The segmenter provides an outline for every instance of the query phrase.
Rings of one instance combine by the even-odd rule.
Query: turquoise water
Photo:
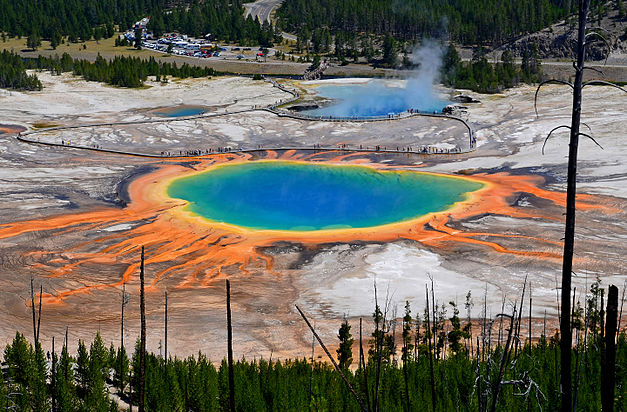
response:
[[[425,113],[441,113],[442,109],[451,103],[440,98],[433,90],[430,84],[425,84],[409,78],[403,88],[382,80],[374,79],[362,84],[334,84],[318,86],[316,90],[321,96],[335,100],[334,104],[302,112],[311,116],[356,117],[374,117],[405,112],[409,109]]]
[[[163,117],[182,117],[193,116],[202,114],[206,112],[206,108],[199,106],[178,106],[176,107],[164,108],[153,111],[156,116]]]
[[[188,210],[210,220],[254,229],[299,230],[307,231],[338,228],[361,228],[375,226],[412,219],[433,212],[445,210],[457,202],[465,199],[466,193],[480,189],[482,184],[466,180],[412,172],[377,171],[371,168],[356,166],[339,166],[282,162],[253,162],[219,167],[206,172],[173,181],[168,188],[168,196],[189,201]]]

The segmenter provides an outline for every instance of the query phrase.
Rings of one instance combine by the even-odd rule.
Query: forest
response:
[[[135,22],[146,16],[153,16],[152,28],[158,32],[177,30],[190,35],[203,35],[211,33],[213,40],[251,42],[269,45],[273,34],[272,27],[262,27],[258,21],[244,19],[242,0],[214,0],[207,2],[196,0],[190,2],[161,0],[44,0],[40,1],[22,0],[0,0],[0,32],[6,33],[10,37],[38,37],[58,44],[64,36],[71,42],[110,37],[114,35],[114,26],[118,25],[119,31],[130,29]],[[172,8],[178,4],[182,6]]]
[[[226,359],[216,366],[202,353],[182,359],[170,356],[163,356],[145,352],[143,366],[141,340],[137,341],[131,358],[123,346],[107,345],[98,333],[90,344],[79,340],[76,354],[69,354],[67,331],[64,339],[44,343],[39,340],[41,307],[35,324],[35,301],[33,296],[33,346],[21,332],[4,349],[4,379],[0,379],[0,404],[21,410],[44,411],[116,411],[119,406],[110,395],[114,393],[126,404],[139,405],[141,392],[145,409],[151,411],[282,411],[289,410],[400,411],[421,410],[444,411],[521,411],[558,410],[560,405],[559,373],[560,369],[559,333],[548,326],[545,318],[541,336],[531,336],[532,297],[526,281],[518,300],[503,305],[502,313],[488,319],[485,308],[479,319],[471,319],[470,312],[475,303],[469,291],[466,296],[464,317],[455,301],[444,304],[437,301],[433,287],[426,286],[426,305],[422,311],[413,314],[410,302],[405,302],[404,317],[396,319],[391,314],[389,300],[375,302],[369,330],[373,330],[369,337],[362,334],[362,318],[358,329],[346,319],[340,325],[337,336],[335,355],[327,352],[331,359],[307,353],[300,359],[240,359],[229,364]],[[572,310],[572,366],[575,410],[601,410],[601,405],[609,399],[616,411],[627,411],[627,334],[619,333],[624,297],[619,301],[617,287],[610,286],[608,294],[597,279]],[[230,319],[229,289],[227,285],[227,319]],[[167,331],[167,302],[164,317]],[[303,319],[310,326],[308,318],[301,311]]]
[[[310,31],[327,28],[334,33],[340,31],[358,34],[369,33],[381,36],[389,34],[400,40],[407,41],[425,37],[438,38],[446,38],[464,45],[498,45],[517,36],[542,29],[573,12],[576,2],[569,0],[523,0],[511,1],[489,0],[415,0],[399,1],[377,0],[290,0],[283,3],[276,13],[282,28],[289,32],[298,33],[303,27]],[[593,4],[601,4],[599,0]]]
[[[41,90],[42,86],[35,74],[28,75],[25,69],[48,70],[57,76],[68,71],[89,81],[96,81],[121,87],[141,87],[148,76],[154,76],[157,81],[167,81],[168,76],[178,78],[205,77],[219,74],[214,69],[206,67],[191,66],[185,63],[179,67],[176,63],[160,62],[151,57],[147,59],[118,56],[109,61],[99,55],[93,63],[86,60],[74,59],[66,52],[61,56],[30,58],[25,59],[16,54],[5,51],[0,54],[0,87],[18,90]],[[443,84],[455,88],[468,89],[483,93],[495,93],[515,86],[522,82],[532,83],[542,80],[541,64],[535,49],[524,54],[521,66],[514,64],[513,57],[509,52],[503,53],[501,61],[494,65],[488,62],[486,55],[479,50],[471,62],[462,62],[453,46],[449,46],[443,56],[442,77]]]
[[[61,56],[48,57],[40,56],[35,59],[25,59],[24,68],[49,71],[56,75],[71,71],[75,75],[83,78],[88,81],[95,81],[121,87],[141,87],[149,76],[155,76],[156,81],[166,82],[168,76],[179,78],[189,78],[208,77],[218,73],[210,67],[191,66],[185,63],[179,67],[176,63],[160,62],[151,57],[147,60],[138,58],[117,56],[110,60],[106,60],[99,55],[93,63],[87,60],[73,59],[69,54],[65,53]],[[18,55],[13,55],[19,59]]]
[[[253,20],[252,17],[244,18],[244,10],[242,6],[242,0],[214,0],[210,2],[193,2],[190,7],[179,7],[169,10],[157,9],[152,12],[148,29],[158,36],[166,32],[180,32],[196,37],[203,37],[210,33],[212,39],[230,42],[236,42],[241,45],[258,45],[270,48],[276,40],[280,40],[280,33],[275,33],[274,27],[266,22],[262,25],[258,20]]]
[[[36,75],[28,75],[26,71],[27,68],[22,57],[6,50],[5,50],[0,53],[0,88],[4,88],[16,90],[42,90],[43,87]]]
[[[466,89],[481,93],[497,93],[509,88],[514,87],[522,83],[537,83],[543,80],[541,61],[538,54],[537,46],[535,44],[523,52],[521,65],[514,64],[514,55],[509,51],[503,52],[499,62],[492,64],[488,60],[484,50],[477,48],[470,62],[462,62],[454,46],[450,45],[444,53],[441,74],[441,80],[444,85],[458,89]]]

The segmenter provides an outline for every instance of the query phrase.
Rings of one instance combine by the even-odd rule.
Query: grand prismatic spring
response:
[[[222,222],[255,229],[278,230],[312,230],[346,228],[362,228],[409,220],[434,212],[442,211],[465,199],[465,194],[483,187],[481,183],[465,179],[408,171],[383,171],[361,166],[340,166],[270,161],[218,167],[208,171],[174,181],[168,188],[168,195],[189,201],[189,210],[212,221]]]
[[[106,341],[118,340],[122,286],[131,295],[125,341],[132,342],[139,327],[137,299],[140,249],[145,246],[149,350],[157,351],[162,332],[163,291],[169,292],[169,349],[182,356],[223,346],[224,278],[232,281],[236,352],[252,356],[299,357],[312,343],[293,306],[297,304],[313,316],[325,341],[334,342],[339,323],[345,314],[353,321],[372,316],[374,279],[401,306],[407,299],[417,311],[424,307],[424,285],[433,278],[438,299],[447,302],[463,297],[469,289],[477,300],[485,296],[492,314],[519,295],[526,274],[533,286],[534,317],[555,316],[555,273],[559,273],[563,237],[564,179],[564,150],[552,139],[541,157],[544,132],[568,114],[568,101],[560,90],[546,89],[545,118],[534,118],[533,89],[517,89],[497,98],[477,96],[483,103],[468,108],[477,136],[477,151],[448,154],[402,153],[402,147],[468,148],[467,128],[449,119],[409,116],[392,121],[340,122],[303,120],[252,109],[252,105],[272,105],[291,96],[268,83],[230,77],[169,83],[142,90],[122,90],[38,72],[46,86],[40,94],[13,93],[0,128],[0,191],[4,200],[0,225],[0,279],[2,286],[1,339],[12,339],[16,326],[26,331],[32,321],[29,295],[30,277],[43,286],[42,338],[49,340],[69,329],[72,336],[90,339],[98,329]],[[589,125],[602,136],[603,152],[583,144],[580,168],[583,177],[578,198],[578,239],[575,266],[578,293],[597,276],[620,285],[624,270],[625,203],[619,168],[624,151],[618,125],[622,117],[598,120],[588,113]],[[169,108],[180,117],[179,108],[193,106],[207,110],[201,117],[156,118],[155,108]],[[587,98],[586,107],[603,112],[614,93],[598,87]],[[15,134],[24,129],[39,131],[28,136],[34,144],[17,141]],[[400,148],[397,154],[360,150],[367,147]],[[66,142],[88,148],[97,146],[117,153],[72,149]],[[62,98],[68,86],[81,89],[70,100]],[[215,152],[218,147],[253,149],[247,152]],[[46,125],[72,126],[65,130],[45,130]],[[125,155],[120,152],[148,154],[159,158]],[[214,149],[209,156],[187,152]],[[477,305],[471,315],[480,316]],[[224,354],[215,350],[216,361]]]

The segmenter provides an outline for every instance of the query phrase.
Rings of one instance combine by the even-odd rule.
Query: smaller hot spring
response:
[[[152,111],[152,115],[153,114],[160,117],[186,117],[199,115],[207,112],[207,108],[202,106],[186,105],[179,105],[179,106],[159,108]]]
[[[22,126],[16,125],[4,124],[0,124],[0,135],[5,134],[14,134],[22,132],[26,130],[26,128]]]
[[[451,103],[440,96],[433,90],[431,85],[415,79],[410,79],[402,81],[394,81],[379,79],[373,79],[366,82],[358,83],[331,83],[318,85],[315,89],[320,96],[334,100],[331,104],[319,108],[303,111],[302,113],[313,116],[331,117],[377,117],[401,113],[410,110],[423,113],[441,113],[443,108]]]

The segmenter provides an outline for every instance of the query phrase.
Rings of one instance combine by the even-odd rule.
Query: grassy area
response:
[[[259,74],[281,76],[298,76],[303,74],[309,64],[278,60],[270,58],[266,61],[244,60],[229,60],[221,58],[201,59],[182,56],[170,55],[147,49],[137,50],[131,47],[115,47],[115,37],[108,39],[104,39],[97,42],[93,40],[82,43],[63,43],[55,50],[51,49],[49,41],[42,41],[41,47],[34,51],[26,47],[26,38],[19,39],[15,38],[8,39],[4,42],[0,42],[0,50],[4,49],[15,52],[24,57],[36,58],[40,55],[47,56],[61,55],[66,52],[74,59],[83,59],[94,61],[99,54],[108,60],[116,56],[129,56],[147,59],[151,57],[163,62],[174,62],[179,66],[186,63],[192,66],[209,67],[224,74],[247,75]],[[374,69],[369,66],[351,64],[340,68],[331,67],[326,73],[331,76],[348,77],[381,76],[390,71],[389,69]],[[279,49],[289,53],[291,46],[282,45]]]
[[[26,48],[26,38],[19,39],[15,38],[6,39],[6,42],[0,42],[0,49],[12,50],[25,56],[30,57],[37,57],[39,54],[47,56],[56,54],[60,55],[67,52],[74,58],[92,59],[99,53],[103,56],[121,55],[147,58],[151,56],[165,57],[163,54],[148,49],[138,50],[131,47],[115,47],[115,40],[117,35],[111,38],[98,41],[92,40],[86,42],[74,43],[66,42],[58,46],[56,50],[52,49],[49,41],[42,41],[42,45],[36,51]]]

